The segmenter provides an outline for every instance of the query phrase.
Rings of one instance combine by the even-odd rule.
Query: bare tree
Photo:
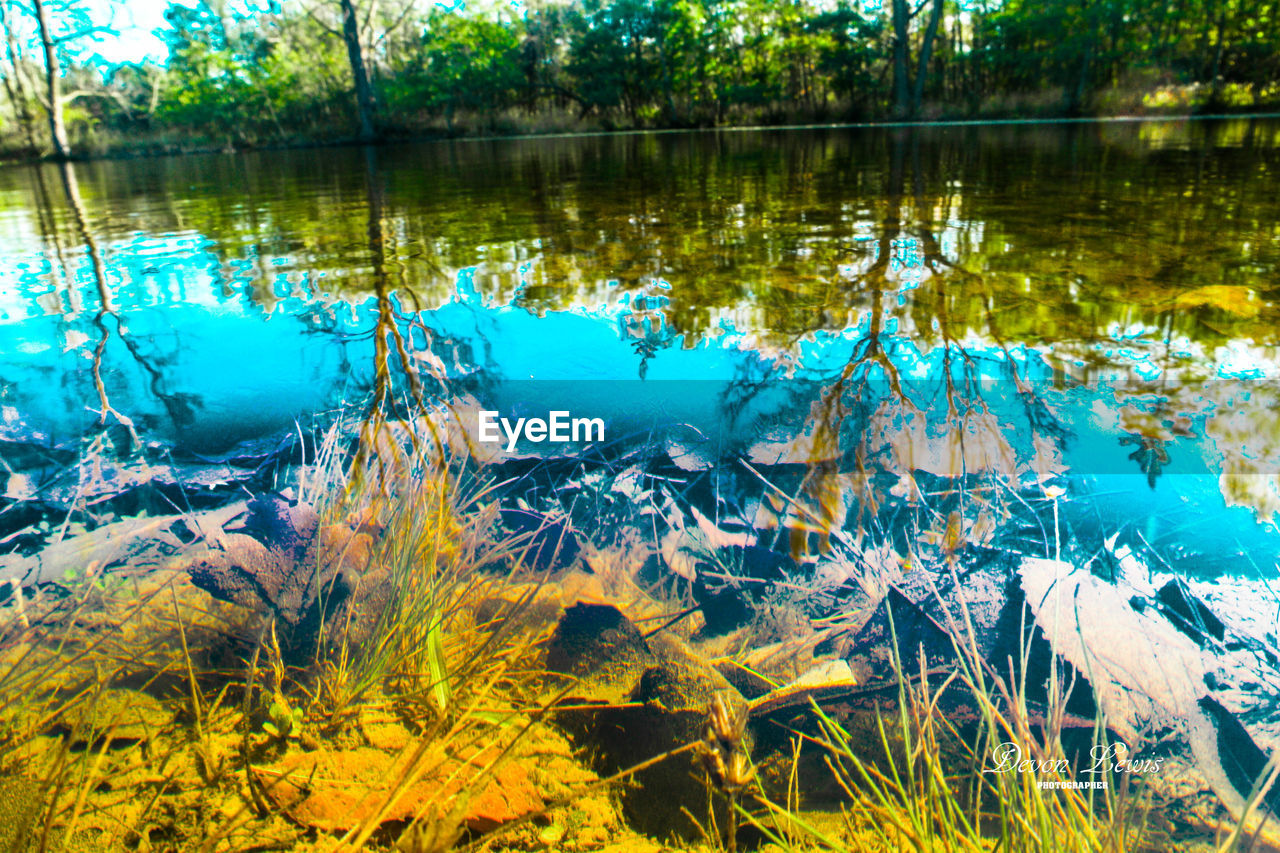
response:
[[[56,34],[48,0],[32,0],[32,6],[38,27],[39,37],[45,60],[45,93],[42,101],[48,116],[54,160],[66,160],[72,155],[64,118],[63,110],[65,103],[82,93],[64,96],[62,90],[62,71],[59,51],[68,43],[96,33],[115,33],[110,25],[94,25],[82,9],[77,17],[81,25],[61,34]],[[63,8],[69,11],[74,9],[76,3],[68,3]]]
[[[36,141],[35,122],[28,99],[24,60],[14,28],[9,15],[9,3],[4,0],[0,0],[0,26],[4,31],[6,57],[9,68],[2,76],[5,90],[22,130],[28,147],[34,152],[40,150]]]

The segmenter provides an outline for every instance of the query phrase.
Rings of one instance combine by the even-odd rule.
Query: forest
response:
[[[107,63],[94,50],[96,37],[113,29],[112,0],[0,0],[4,91],[0,99],[0,151],[9,156],[74,157],[125,151],[171,151],[452,136],[875,121],[913,121],[1261,111],[1280,102],[1280,0],[558,0],[442,4],[411,0],[193,0],[170,3],[160,35],[169,53],[162,61]]]

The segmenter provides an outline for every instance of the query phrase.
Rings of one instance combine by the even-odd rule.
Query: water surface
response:
[[[1023,490],[1062,482],[1091,501],[1075,525],[1131,531],[1195,572],[1274,572],[1273,513],[1280,507],[1276,281],[1280,262],[1279,123],[1243,120],[636,135],[206,155],[0,170],[0,448],[8,478],[5,512],[71,493],[65,471],[96,452],[156,466],[219,463],[339,410],[385,400],[465,394],[511,410],[556,404],[610,419],[611,435],[651,441],[654,427],[685,429],[671,457],[696,469],[730,458],[809,471],[797,481],[833,524],[852,524],[851,507],[921,501],[937,481],[992,476]]]

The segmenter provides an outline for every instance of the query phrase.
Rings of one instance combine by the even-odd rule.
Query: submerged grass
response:
[[[380,531],[370,562],[386,575],[389,596],[375,615],[372,632],[354,649],[350,624],[343,625],[337,645],[316,662],[325,673],[324,694],[334,700],[326,710],[339,719],[355,703],[381,702],[422,734],[378,807],[342,838],[342,845],[358,847],[370,839],[398,798],[430,773],[442,793],[460,781],[462,789],[418,811],[403,835],[401,848],[426,851],[447,848],[460,838],[468,799],[485,786],[546,709],[537,702],[537,649],[546,633],[521,629],[520,615],[534,599],[540,583],[524,563],[529,537],[497,534],[497,504],[489,499],[493,486],[469,474],[464,459],[451,459],[432,433],[397,437],[389,426],[378,435],[382,449],[364,470],[356,470],[337,509]],[[444,771],[447,758],[469,751],[479,753],[478,769]]]
[[[1123,774],[1105,774],[1103,789],[1075,787],[1086,777],[1067,756],[1061,742],[1061,714],[1053,714],[1064,702],[1063,690],[1052,697],[1049,721],[1035,724],[1027,710],[1025,683],[1015,690],[957,637],[957,668],[939,679],[922,665],[918,673],[905,672],[895,651],[896,702],[874,712],[874,736],[852,730],[835,715],[813,703],[818,733],[801,735],[793,743],[818,749],[845,797],[840,828],[821,828],[799,811],[802,792],[789,786],[786,806],[760,796],[760,809],[740,813],[772,842],[786,849],[874,850],[949,851],[1069,851],[1073,853],[1113,853],[1161,848],[1144,841],[1147,796]],[[992,750],[1006,744],[1031,761],[1025,771],[998,771]],[[958,699],[978,722],[964,731],[941,709],[945,701],[954,707]],[[1107,748],[1105,732],[1100,721],[1094,732],[1094,745]]]
[[[362,608],[321,605],[325,617],[312,659],[300,663],[282,638],[284,626],[269,610],[254,614],[206,599],[178,569],[120,583],[101,578],[12,594],[0,623],[0,773],[6,780],[3,849],[52,849],[87,846],[228,850],[250,846],[287,847],[300,843],[341,848],[386,845],[385,817],[395,813],[402,850],[444,850],[464,834],[467,800],[487,786],[546,708],[538,695],[536,648],[546,633],[517,629],[540,584],[523,559],[527,538],[501,534],[485,484],[435,445],[381,424],[378,453],[360,469],[342,465],[333,444],[299,489],[319,507],[325,523],[371,534],[361,542],[349,535],[345,549],[363,548]],[[320,754],[367,745],[371,718],[399,733],[390,775],[360,793],[357,814],[331,844],[293,820],[276,765],[301,749]],[[439,795],[422,797],[423,779]],[[413,791],[412,809],[397,803]]]
[[[1148,792],[1125,774],[1106,775],[1107,788],[1082,790],[1062,738],[1067,686],[1054,674],[1045,711],[1031,711],[1026,680],[1028,649],[1003,674],[980,658],[966,614],[958,614],[954,669],[906,671],[893,641],[896,697],[859,721],[813,703],[809,728],[796,734],[783,803],[766,796],[740,742],[745,724],[718,702],[708,709],[709,735],[603,779],[585,771],[545,724],[563,691],[544,678],[541,653],[555,620],[536,617],[552,580],[529,559],[536,535],[501,532],[496,484],[482,476],[465,455],[451,455],[426,422],[375,420],[362,433],[364,452],[345,458],[332,434],[296,486],[298,497],[319,510],[323,529],[341,529],[339,552],[321,552],[320,561],[354,559],[364,565],[354,592],[341,601],[332,583],[321,591],[318,638],[302,657],[288,627],[266,607],[258,614],[207,599],[180,569],[122,580],[94,573],[9,600],[0,633],[0,849],[384,849],[433,853],[454,849],[559,849],[565,826],[615,814],[606,791],[657,762],[703,756],[709,796],[727,797],[731,818],[720,827],[711,808],[703,846],[731,850],[754,829],[759,845],[784,850],[1069,851],[1081,853],[1165,849],[1147,829]],[[544,788],[542,801],[486,836],[468,818],[473,802],[512,785],[511,765],[524,772],[554,753],[560,769],[576,767],[579,777]],[[838,821],[814,811],[799,767],[801,752],[818,753],[843,796]],[[1035,763],[1029,772],[992,772],[992,750],[1008,743]],[[608,834],[575,849],[645,844],[612,819]],[[351,771],[353,757],[379,753],[372,775]],[[593,796],[604,811],[564,816]],[[312,798],[327,791],[338,806],[322,813]],[[1106,729],[1098,722],[1092,743],[1106,746]],[[729,745],[710,755],[705,743]],[[1244,849],[1238,832],[1227,843]]]

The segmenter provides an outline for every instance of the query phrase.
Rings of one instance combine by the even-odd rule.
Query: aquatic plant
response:
[[[332,829],[352,848],[367,843],[390,817],[407,827],[403,834],[409,849],[444,849],[467,830],[467,801],[498,781],[517,744],[542,718],[546,703],[537,695],[535,644],[545,636],[519,617],[540,587],[522,551],[528,537],[502,534],[484,484],[461,458],[445,458],[438,443],[416,441],[409,431],[425,426],[382,422],[376,460],[366,456],[367,471],[356,471],[332,432],[298,486],[323,512],[319,535],[335,547],[306,550],[319,564],[297,568],[324,578],[323,562],[361,557],[359,579],[344,600],[331,585],[320,590],[317,621],[283,620],[265,600],[260,612],[213,602],[192,586],[181,566],[131,578],[127,568],[110,583],[94,581],[94,566],[63,583],[9,591],[0,625],[0,771],[12,781],[20,837],[5,838],[5,847],[48,849],[69,840],[113,847],[149,844],[149,836],[210,850],[238,848],[249,840],[290,847],[307,825]],[[367,735],[371,718],[395,736],[378,749],[387,772],[361,791],[351,822],[331,827],[304,814],[310,785],[295,785],[298,756],[315,755],[314,767],[346,754]]]
[[[523,562],[529,536],[503,534],[497,524],[497,505],[489,500],[492,487],[467,467],[465,455],[451,455],[431,432],[431,422],[378,423],[369,433],[380,443],[377,454],[366,457],[365,469],[351,472],[346,492],[332,506],[334,517],[357,518],[380,533],[371,547],[366,580],[384,572],[385,588],[365,611],[346,610],[334,641],[316,652],[323,712],[330,720],[350,719],[352,707],[386,706],[422,736],[415,749],[402,754],[405,761],[380,802],[344,839],[354,847],[369,839],[399,796],[427,775],[441,775],[449,755],[472,750],[485,756],[473,772],[451,767],[440,785],[440,797],[413,816],[408,829],[414,849],[441,849],[458,838],[468,796],[485,785],[544,711],[534,696],[535,650],[546,635],[524,629],[520,616],[539,592],[539,583]],[[451,781],[461,781],[464,790],[449,792]]]
[[[709,804],[704,823],[691,814],[709,845],[734,850],[755,832],[785,849],[1122,851],[1154,846],[1145,821],[1149,792],[1124,773],[1109,775],[1107,790],[1079,789],[1062,735],[1070,678],[1051,666],[1047,701],[1028,687],[1029,634],[1006,670],[980,657],[963,598],[939,603],[954,610],[951,670],[904,663],[889,608],[893,680],[865,688],[886,702],[854,720],[814,701],[796,730],[784,796],[752,762],[749,730],[753,712],[714,697],[703,730],[616,772],[601,769],[555,788],[531,781],[532,756],[556,738],[565,762],[579,762],[548,723],[568,689],[542,671],[554,618],[572,598],[536,552],[541,529],[503,532],[502,487],[462,449],[450,451],[444,418],[405,418],[376,417],[364,426],[365,453],[347,452],[336,431],[324,438],[293,488],[318,510],[317,547],[302,550],[318,593],[286,617],[265,602],[257,611],[209,600],[180,569],[99,583],[93,566],[60,583],[12,593],[6,608],[18,618],[0,622],[0,770],[16,781],[23,806],[16,843],[47,850],[71,842],[115,848],[198,844],[209,851],[310,841],[333,849],[386,848],[432,853],[452,849],[557,847],[572,841],[584,822],[577,805],[621,785],[660,762],[702,762]],[[720,638],[719,653],[778,692],[786,688],[751,666],[769,608],[785,606],[807,620],[804,637],[778,632],[788,661],[767,671],[776,678],[851,627],[804,610],[799,600],[837,594],[830,578],[799,564],[750,579],[768,549],[742,544],[743,523],[702,518],[693,498],[655,485],[650,503],[687,516],[671,547],[699,557],[689,584],[651,584],[655,610],[642,640],[675,630],[694,640],[688,589],[700,577],[755,584],[759,614]],[[931,568],[954,575],[969,528],[951,522],[936,494],[924,520],[958,528],[953,542],[929,543],[924,523],[904,559],[890,560],[896,542],[870,524],[864,535],[877,542],[838,583],[878,602],[907,571]],[[843,797],[839,827],[817,814],[799,760],[819,753]],[[1011,743],[1034,763],[1027,773],[990,773],[993,748]],[[496,792],[521,802],[498,817],[480,817],[472,806]],[[1060,550],[1056,525],[1042,530],[1045,552]],[[610,558],[586,548],[598,581]],[[1110,735],[1099,720],[1092,743],[1108,746]],[[1254,802],[1261,804],[1273,779],[1260,779]],[[1226,841],[1243,850],[1249,835],[1241,829]],[[836,531],[829,542],[836,549],[854,547]]]
[[[834,850],[984,851],[993,849],[1030,851],[1055,850],[1095,853],[1150,849],[1144,820],[1150,798],[1127,773],[1106,773],[1101,789],[1083,781],[1076,762],[1068,758],[1061,737],[1068,688],[1053,676],[1047,712],[1039,719],[1028,709],[1026,671],[1029,643],[1024,643],[1020,669],[1001,674],[980,658],[970,635],[953,634],[956,668],[942,677],[922,664],[917,672],[906,671],[897,650],[897,634],[891,647],[897,690],[896,701],[875,711],[873,736],[854,730],[816,702],[811,705],[818,733],[800,735],[795,742],[797,754],[802,742],[822,751],[826,765],[845,795],[842,832],[821,829],[798,812],[799,790],[785,807],[759,796],[760,810],[738,810],[768,838],[792,850],[815,844]],[[992,760],[1001,744],[1027,758],[1025,765],[1010,772]],[[964,729],[942,709],[957,702],[976,715],[976,726]],[[1094,728],[1093,745],[1107,747],[1107,733],[1100,717]]]

